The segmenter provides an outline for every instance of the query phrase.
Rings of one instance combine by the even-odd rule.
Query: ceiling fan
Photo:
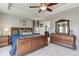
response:
[[[50,12],[52,12],[52,9],[48,8],[54,5],[59,4],[57,3],[40,3],[40,6],[29,6],[29,8],[40,8],[39,12],[38,10],[39,14],[41,11],[45,11],[46,10]]]

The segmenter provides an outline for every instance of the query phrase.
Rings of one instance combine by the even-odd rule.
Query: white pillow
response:
[[[34,34],[32,32],[23,32],[22,35],[27,35]]]

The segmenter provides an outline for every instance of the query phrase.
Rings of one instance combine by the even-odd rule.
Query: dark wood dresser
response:
[[[76,42],[76,37],[73,35],[68,35],[58,34],[52,33],[50,36],[50,42],[53,43],[67,47],[74,49],[76,49],[75,40]]]
[[[9,45],[9,37],[7,36],[0,36],[0,47],[2,47],[8,45]]]

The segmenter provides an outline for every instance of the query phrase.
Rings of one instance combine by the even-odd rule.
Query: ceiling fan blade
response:
[[[37,12],[40,13],[42,10],[41,9]]]
[[[51,3],[47,4],[48,7],[54,5],[59,4],[57,3]]]
[[[28,6],[31,8],[39,8],[41,6]]]
[[[52,9],[47,8],[46,10],[52,12]]]
[[[12,4],[10,3],[8,3],[8,10],[9,10]]]

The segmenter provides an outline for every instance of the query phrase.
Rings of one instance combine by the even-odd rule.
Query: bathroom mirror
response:
[[[56,20],[55,27],[55,32],[59,34],[69,34],[70,33],[69,20],[62,19],[57,21]]]

